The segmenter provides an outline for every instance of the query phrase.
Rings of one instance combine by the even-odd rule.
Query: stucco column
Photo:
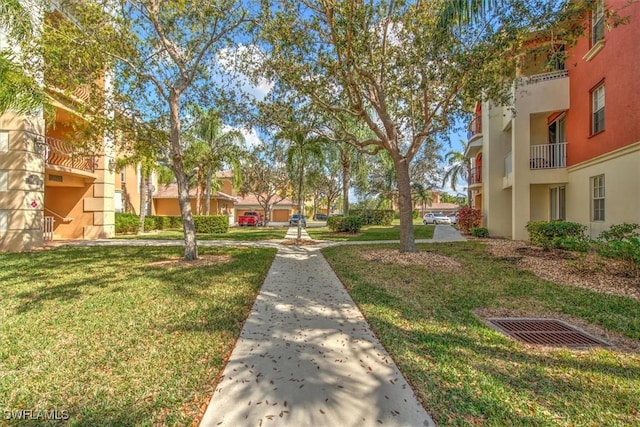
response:
[[[512,123],[512,137],[513,169],[512,202],[511,208],[512,214],[512,239],[517,240],[528,240],[528,233],[525,227],[530,218],[530,184],[529,173],[530,129],[530,116],[528,112],[519,112],[514,119]]]
[[[7,251],[24,251],[43,246],[44,170],[44,160],[45,146],[42,136],[42,118],[28,119],[11,113],[7,113],[0,118],[0,250]]]

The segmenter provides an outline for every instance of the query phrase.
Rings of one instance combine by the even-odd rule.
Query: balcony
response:
[[[470,171],[469,182],[469,186],[472,187],[478,186],[482,184],[482,166],[476,166],[478,167],[471,168]]]
[[[569,79],[567,70],[560,70],[547,73],[532,75],[528,77],[524,77],[516,81],[515,103],[514,107],[518,113],[515,117],[526,117],[531,114],[542,113],[547,113],[553,111],[561,111],[569,108]]]
[[[477,135],[481,135],[482,133],[482,118],[479,114],[473,118],[474,119],[469,122],[467,129],[467,138],[470,139],[474,138]]]
[[[527,84],[533,84],[553,80],[568,77],[568,70],[557,70],[547,73],[537,74],[524,78],[524,82]]]
[[[97,160],[96,156],[85,152],[75,145],[70,142],[47,136],[45,138],[46,145],[45,160],[46,167],[69,172],[80,171],[86,173],[93,174],[95,171]]]
[[[478,115],[472,120],[470,122],[467,128],[467,138],[468,136],[467,146],[465,152],[465,156],[470,157],[474,157],[482,148],[483,141],[482,136],[482,117]]]
[[[566,148],[567,142],[563,143],[535,145],[530,146],[530,160],[529,164],[531,170],[547,169],[566,168]]]

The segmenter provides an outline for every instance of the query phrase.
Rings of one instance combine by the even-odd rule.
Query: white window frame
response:
[[[566,186],[556,186],[550,188],[550,220],[566,220]]]
[[[597,0],[595,3],[595,7],[591,14],[591,46],[596,45],[600,40],[604,39],[605,22],[604,21],[604,0]]]
[[[591,205],[591,222],[600,222],[605,221],[605,199],[605,174],[590,177]]]
[[[592,90],[591,95],[591,134],[594,135],[605,130],[605,87],[604,82]]]

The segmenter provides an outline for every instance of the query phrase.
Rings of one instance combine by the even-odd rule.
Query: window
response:
[[[592,121],[592,127],[591,131],[592,135],[600,132],[604,130],[605,121],[605,117],[604,113],[605,109],[605,89],[604,84],[602,84],[596,88],[592,92]]]
[[[605,180],[604,175],[600,175],[591,178],[591,187],[592,191],[591,204],[591,221],[605,221]]]
[[[565,186],[560,187],[552,187],[550,190],[550,220],[566,220],[566,195]]]
[[[126,172],[124,167],[123,167],[120,172],[120,177],[121,183],[125,183],[126,181]]]
[[[595,8],[592,12],[591,21],[591,46],[595,45],[596,43],[604,38],[604,0],[596,0]]]

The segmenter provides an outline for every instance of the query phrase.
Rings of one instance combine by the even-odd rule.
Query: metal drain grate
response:
[[[601,346],[610,347],[611,344],[590,335],[576,328],[561,321],[553,319],[517,318],[491,318],[486,320],[498,330],[503,333],[526,343],[539,345],[573,347],[576,348],[596,346]]]

